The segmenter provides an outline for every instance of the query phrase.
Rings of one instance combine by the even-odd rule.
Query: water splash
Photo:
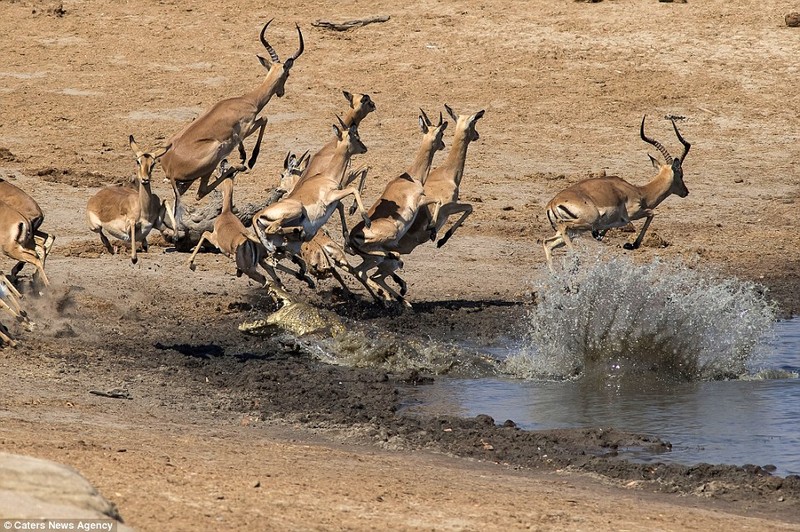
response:
[[[570,379],[591,374],[613,375],[636,373],[647,373],[685,380],[729,378],[745,374],[750,365],[766,353],[765,347],[774,330],[775,308],[767,299],[763,289],[750,282],[704,274],[680,264],[657,260],[647,264],[636,264],[625,256],[587,258],[573,254],[566,262],[562,270],[543,279],[536,288],[538,303],[530,312],[529,348],[507,359],[506,369],[515,376],[526,378]]]

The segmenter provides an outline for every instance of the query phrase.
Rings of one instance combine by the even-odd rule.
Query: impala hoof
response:
[[[366,228],[370,228],[371,226],[371,219],[366,215],[362,215],[362,218],[364,222]]]
[[[188,266],[191,271],[195,271],[196,267],[196,265],[192,262],[191,261],[188,265]]]
[[[623,246],[624,249],[629,250],[633,250],[638,249],[639,246],[631,243],[625,243]]]

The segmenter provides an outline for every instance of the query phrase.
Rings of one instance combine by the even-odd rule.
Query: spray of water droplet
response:
[[[775,308],[766,298],[764,289],[750,282],[716,276],[688,268],[682,264],[656,260],[646,264],[636,264],[625,256],[604,257],[602,253],[594,256],[572,254],[558,272],[544,277],[536,287],[538,303],[529,313],[530,327],[525,349],[507,360],[506,369],[515,376],[526,378],[571,379],[598,372],[609,376],[645,372],[683,380],[714,379],[742,376],[765,352],[774,330]]]

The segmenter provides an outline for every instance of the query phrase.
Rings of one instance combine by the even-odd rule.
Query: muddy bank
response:
[[[742,505],[749,512],[761,512],[792,521],[800,521],[800,476],[772,477],[766,464],[736,466],[703,464],[692,466],[658,463],[657,454],[670,451],[671,445],[654,435],[624,433],[611,427],[530,431],[519,429],[512,420],[495,420],[482,414],[474,418],[410,415],[403,412],[404,390],[431,382],[438,377],[411,371],[399,374],[373,369],[351,368],[321,363],[307,348],[307,344],[286,334],[268,338],[249,337],[235,333],[227,326],[248,315],[269,310],[268,306],[227,313],[221,323],[208,327],[192,341],[166,344],[160,341],[145,349],[147,355],[124,361],[140,371],[168,374],[170,382],[189,382],[204,389],[202,401],[208,399],[221,416],[235,417],[245,414],[264,421],[290,422],[333,438],[395,450],[422,450],[538,471],[564,470],[594,474],[625,486],[653,492],[677,494]],[[453,323],[464,324],[465,312],[475,322],[466,324],[477,342],[483,336],[509,327],[524,315],[526,305],[491,302],[464,302],[445,305],[427,304],[420,310],[377,319],[382,325],[387,319],[401,335],[415,324],[430,323],[434,313],[438,327],[424,327],[416,333],[444,338],[459,333]],[[625,459],[632,453],[653,453],[653,463],[636,463]],[[347,314],[367,315],[377,310],[369,305],[349,305]],[[208,385],[216,390],[209,394]]]

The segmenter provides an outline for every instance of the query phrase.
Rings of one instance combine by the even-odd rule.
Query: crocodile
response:
[[[270,336],[283,331],[291,333],[298,337],[316,333],[323,333],[334,338],[344,333],[346,329],[340,318],[334,313],[302,301],[292,301],[284,292],[272,290],[281,305],[279,309],[263,318],[241,323],[238,328],[242,332],[253,335]]]

